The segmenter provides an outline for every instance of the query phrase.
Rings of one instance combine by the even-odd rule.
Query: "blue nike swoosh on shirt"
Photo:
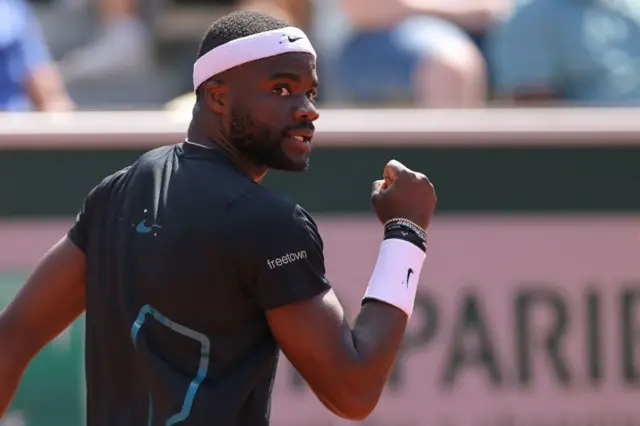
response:
[[[135,229],[136,229],[136,232],[141,233],[149,233],[153,231],[153,229],[157,229],[162,227],[158,225],[153,224],[155,225],[148,226],[146,225],[144,220],[143,220],[138,223],[138,224]]]

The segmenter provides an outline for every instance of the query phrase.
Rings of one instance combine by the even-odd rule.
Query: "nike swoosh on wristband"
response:
[[[414,274],[414,272],[412,268],[409,268],[407,274],[407,276],[405,284],[408,289],[409,286],[409,280],[412,274]]]

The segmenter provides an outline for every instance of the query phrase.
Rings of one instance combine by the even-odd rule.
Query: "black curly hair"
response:
[[[287,27],[291,25],[287,22],[261,12],[249,11],[236,11],[222,17],[213,22],[206,32],[201,42],[198,53],[198,58],[217,47],[236,39],[260,33]],[[201,94],[199,88],[196,92],[199,100]]]
[[[273,17],[267,14],[261,12],[247,11],[236,11],[218,19],[211,25],[205,34],[200,45],[198,54],[198,58],[215,48],[236,39],[260,33],[287,27],[291,25],[287,22]]]

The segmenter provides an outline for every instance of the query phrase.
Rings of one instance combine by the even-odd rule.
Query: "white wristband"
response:
[[[395,238],[391,238],[383,241],[381,245],[376,265],[373,272],[363,300],[368,298],[385,302],[398,308],[405,312],[410,319],[414,307],[415,299],[422,266],[427,254],[410,242]]]

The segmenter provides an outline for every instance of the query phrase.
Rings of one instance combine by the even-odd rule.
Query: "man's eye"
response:
[[[277,87],[273,89],[273,93],[279,96],[290,96],[291,93],[290,92],[288,88],[284,87]]]

